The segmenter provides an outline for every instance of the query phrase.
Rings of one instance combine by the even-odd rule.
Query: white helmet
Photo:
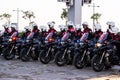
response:
[[[97,31],[101,30],[101,25],[100,24],[96,24],[94,27],[95,30]]]
[[[74,26],[73,22],[72,21],[68,21],[67,24],[69,26]]]
[[[111,27],[113,28],[109,29],[109,32],[114,33],[116,35],[119,31],[120,30],[116,27]]]
[[[52,21],[47,23],[50,28],[54,27],[55,23],[56,22]]]
[[[113,21],[109,21],[105,24],[112,26],[110,27],[115,27],[115,23]]]
[[[43,29],[41,30],[45,31],[47,30],[47,27],[43,25],[39,27],[41,28],[39,29]]]
[[[24,29],[29,30],[31,30],[29,26],[25,26]]]
[[[88,21],[87,23],[86,21],[81,24],[83,25],[87,25],[88,27]]]
[[[37,26],[37,24],[35,22],[31,25],[33,26]]]
[[[17,26],[15,25],[11,25],[11,28],[15,28],[16,30]]]
[[[81,29],[81,25],[80,24],[76,24],[75,26],[76,30],[77,30]]]
[[[6,23],[2,25],[3,27],[8,28],[9,28],[9,23]]]
[[[64,25],[59,25],[59,27],[61,30],[65,30],[66,28],[66,26]]]

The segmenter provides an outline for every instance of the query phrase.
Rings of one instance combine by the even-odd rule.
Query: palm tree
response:
[[[11,15],[7,13],[3,13],[5,14],[0,15],[0,20],[4,19],[5,18],[9,24],[10,22]]]
[[[101,16],[101,14],[97,13],[96,13],[92,15],[91,18],[92,19],[94,19],[92,20],[97,22],[95,23],[99,23],[98,20]]]
[[[61,13],[61,19],[66,21],[67,22],[68,15],[67,17],[68,13],[67,9],[63,8],[62,10],[64,11]]]
[[[29,23],[31,23],[31,18],[35,18],[34,13],[35,12],[29,11],[22,11],[24,15],[23,18],[25,19],[29,19]]]

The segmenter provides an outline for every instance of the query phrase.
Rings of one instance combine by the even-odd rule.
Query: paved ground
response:
[[[0,59],[0,80],[120,80],[120,71],[119,73],[120,67],[118,66],[116,66],[109,70],[104,71],[100,72],[95,72],[90,68],[85,68],[81,70],[76,69],[74,66],[68,66],[60,67],[56,66],[52,61],[50,64],[46,65],[42,64],[42,63],[37,61],[23,62],[19,60],[12,60],[8,61],[1,58]]]

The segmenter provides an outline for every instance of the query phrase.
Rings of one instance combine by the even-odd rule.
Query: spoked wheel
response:
[[[48,64],[51,60],[51,58],[50,54],[46,53],[48,52],[44,50],[42,50],[39,55],[39,57],[40,61],[44,64]]]
[[[31,58],[34,60],[38,60],[38,57],[39,55],[37,51],[32,52],[31,50]]]
[[[74,57],[73,62],[74,66],[78,69],[82,69],[83,67],[87,65],[86,55],[82,60],[83,55],[82,57],[83,54],[82,54],[78,52],[77,52]]]
[[[15,56],[15,50],[10,51],[12,50],[8,47],[3,50],[3,55],[6,60],[10,60],[14,58]]]
[[[101,57],[98,55],[94,55],[91,62],[91,65],[94,71],[98,72],[102,71],[105,67],[103,59],[101,63],[100,64]]]
[[[28,49],[27,48],[23,48],[20,53],[20,59],[25,62],[30,60],[29,54],[28,56],[27,54]]]
[[[55,56],[55,63],[59,66],[63,66],[68,63],[68,59],[67,54],[63,56],[64,52],[58,51]]]

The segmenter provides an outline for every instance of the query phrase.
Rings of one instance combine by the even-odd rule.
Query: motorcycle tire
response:
[[[82,57],[83,54],[82,54],[78,52],[76,52],[74,57],[73,62],[74,66],[78,69],[82,69],[83,67],[87,65],[87,61],[85,56],[82,61],[80,61]]]
[[[94,71],[98,72],[102,71],[105,67],[104,60],[102,60],[101,64],[99,63],[101,58],[99,55],[94,55],[91,62],[91,65]]]
[[[39,57],[40,61],[44,64],[48,64],[51,60],[51,56],[49,54],[46,58],[47,51],[43,50],[42,50],[39,55]]]
[[[13,49],[11,53],[10,52],[11,49],[8,47],[4,49],[3,50],[3,57],[7,60],[12,60],[15,56],[15,51]]]
[[[27,50],[29,50],[27,48],[23,48],[20,53],[20,59],[24,62],[26,62],[30,60],[30,58],[27,54]]]
[[[32,60],[38,60],[38,55],[39,57],[38,52],[32,53],[34,52],[31,52],[31,56]]]
[[[55,63],[59,66],[63,66],[68,63],[68,58],[66,54],[63,60],[62,58],[64,53],[65,52],[60,51],[58,51],[55,56]]]

